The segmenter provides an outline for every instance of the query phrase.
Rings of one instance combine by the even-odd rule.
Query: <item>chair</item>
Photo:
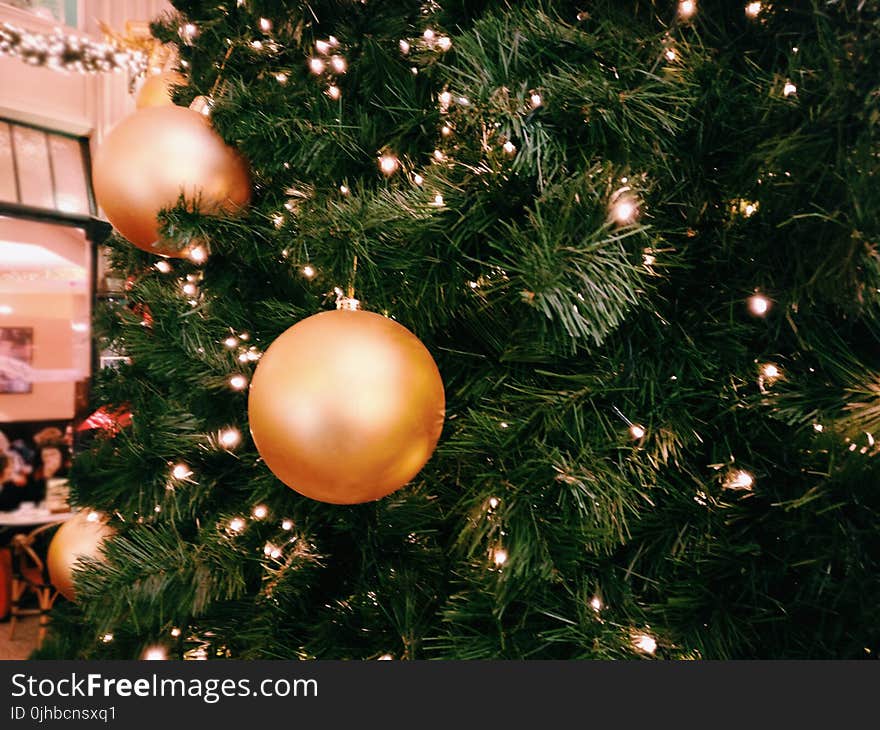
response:
[[[18,617],[39,614],[38,648],[42,646],[49,622],[49,613],[59,593],[51,584],[45,562],[36,551],[35,542],[39,535],[62,524],[62,522],[54,522],[41,526],[26,534],[19,534],[14,536],[11,543],[13,568],[11,597],[10,640],[14,638]],[[38,602],[38,609],[21,609],[20,601],[28,589],[36,594]]]

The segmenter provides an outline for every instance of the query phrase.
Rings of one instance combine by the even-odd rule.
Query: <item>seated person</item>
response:
[[[0,511],[10,511],[15,509],[24,501],[30,501],[28,498],[29,493],[28,484],[20,485],[14,478],[14,461],[8,453],[0,452]]]

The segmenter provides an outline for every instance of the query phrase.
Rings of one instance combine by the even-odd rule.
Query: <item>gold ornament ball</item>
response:
[[[186,85],[186,77],[175,71],[166,71],[147,76],[136,97],[136,108],[139,109],[156,106],[167,106],[173,104],[172,95],[172,87]]]
[[[306,497],[333,504],[356,504],[380,499],[408,483],[428,461],[441,435],[445,414],[445,394],[440,373],[428,350],[408,329],[390,319],[372,312],[344,310],[328,311],[306,318],[283,333],[262,356],[252,379],[248,405],[250,428],[256,447],[271,471],[285,484]]]
[[[146,251],[167,256],[184,257],[187,251],[178,251],[159,239],[157,216],[161,209],[174,207],[182,193],[190,206],[196,202],[201,213],[236,212],[250,201],[251,179],[246,161],[222,140],[203,115],[184,107],[171,105],[144,108],[123,119],[105,139],[95,155],[93,166],[93,180],[96,199],[117,231],[136,246]]]
[[[73,570],[80,557],[101,559],[100,548],[104,540],[113,535],[114,531],[98,513],[86,510],[78,513],[59,528],[50,543],[47,556],[47,564],[52,585],[63,595],[70,600],[74,600]]]

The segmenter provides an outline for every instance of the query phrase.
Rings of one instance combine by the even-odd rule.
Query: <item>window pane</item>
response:
[[[10,126],[4,122],[0,122],[0,200],[8,202],[18,202],[15,177],[15,168],[12,153],[12,142]]]
[[[82,154],[80,143],[76,139],[54,135],[49,135],[49,143],[51,151],[56,190],[56,204],[59,211],[69,213],[78,213],[88,215],[90,212]]]
[[[35,129],[14,125],[13,132],[21,195],[21,203],[36,207],[55,208],[46,133]]]

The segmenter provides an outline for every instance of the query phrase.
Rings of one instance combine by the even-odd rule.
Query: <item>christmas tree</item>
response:
[[[860,658],[880,650],[877,430],[880,420],[877,223],[880,24],[877,2],[670,0],[545,0],[175,1],[179,14],[153,24],[157,38],[179,46],[177,105],[200,101],[216,131],[250,163],[253,199],[240,214],[208,215],[183,203],[162,213],[164,239],[193,256],[166,260],[137,249],[118,235],[111,243],[115,266],[128,281],[125,304],[109,303],[97,314],[104,344],[125,352],[130,362],[96,377],[95,406],[131,409],[132,425],[98,435],[74,464],[74,500],[107,515],[116,535],[76,573],[77,600],[55,606],[51,639],[37,656],[136,659],[155,646],[170,657],[295,658]],[[309,499],[281,482],[262,459],[248,431],[248,385],[263,353],[289,328],[353,293],[363,310],[391,317],[418,337],[436,361],[445,389],[445,424],[433,457],[406,486],[377,501],[345,506]],[[336,470],[352,469],[330,448],[318,455]]]

